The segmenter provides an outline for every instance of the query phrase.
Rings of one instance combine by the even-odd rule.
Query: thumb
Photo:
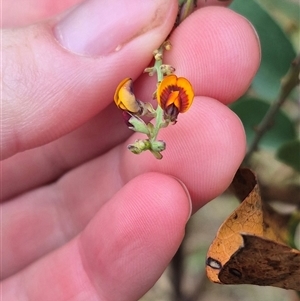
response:
[[[130,0],[125,1],[111,0],[100,1],[96,0],[87,0],[62,17],[24,28],[3,30],[3,71],[2,132],[2,158],[6,158],[18,152],[45,144],[75,129],[108,105],[112,100],[113,92],[119,81],[125,77],[131,77],[136,78],[151,59],[152,51],[159,46],[171,29],[176,15],[177,6],[176,1]]]

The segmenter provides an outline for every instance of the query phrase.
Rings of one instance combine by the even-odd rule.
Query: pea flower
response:
[[[193,102],[194,94],[193,88],[188,80],[182,77],[178,77],[174,74],[175,68],[162,62],[164,50],[170,50],[171,45],[169,41],[165,41],[153,54],[155,60],[154,65],[145,69],[144,72],[146,72],[151,76],[157,73],[157,88],[153,95],[153,99],[157,99],[158,104],[154,110],[151,102],[144,102],[136,98],[133,89],[133,80],[130,78],[125,78],[118,86],[114,95],[114,101],[118,108],[122,110],[123,119],[129,129],[135,131],[138,135],[142,133],[148,137],[143,139],[138,139],[133,143],[128,145],[128,149],[135,154],[140,154],[145,151],[150,151],[156,159],[163,159],[162,153],[166,148],[166,143],[162,140],[158,140],[159,131],[171,124],[175,124],[179,113],[183,113],[187,111]]]
[[[144,109],[144,106],[142,102],[137,99],[136,98],[133,92],[133,82],[131,78],[125,78],[125,79],[121,81],[116,90],[114,96],[114,100],[118,108],[124,111],[127,111],[134,114],[141,115]]]
[[[179,78],[175,75],[169,75],[164,77],[157,89],[157,99],[159,106],[163,109],[164,113],[164,119],[175,124],[179,113],[183,113],[187,111],[190,107],[193,101],[194,97],[194,92],[192,86],[188,80],[183,77],[179,77]]]

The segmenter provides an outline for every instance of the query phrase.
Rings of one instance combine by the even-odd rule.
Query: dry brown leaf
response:
[[[300,290],[300,251],[291,248],[285,245],[257,236],[242,234],[244,243],[242,247],[232,255],[229,261],[224,265],[219,274],[220,281],[225,284],[253,284],[258,285],[279,287],[289,289]]]
[[[251,192],[257,184],[257,180],[254,174],[250,169],[245,168],[241,168],[237,170],[237,171],[229,188],[236,196],[240,201],[243,201]]]
[[[259,187],[254,174],[248,169],[240,169],[236,174],[231,187],[239,199],[245,199],[240,205],[228,218],[221,226],[218,231],[217,235],[210,247],[207,256],[207,264],[206,269],[208,278],[212,281],[218,283],[224,283],[220,277],[223,270],[227,263],[231,262],[231,258],[240,250],[244,250],[239,252],[245,254],[244,239],[242,235],[247,235],[256,236],[281,246],[286,241],[287,235],[287,226],[288,218],[279,218],[278,214],[267,205],[263,204],[261,199]],[[235,267],[238,272],[254,259],[252,258],[243,257],[241,261],[239,254],[240,266]],[[265,254],[257,253],[256,255],[260,258]],[[241,279],[247,278],[247,275],[242,274],[243,276]],[[274,278],[276,278],[276,270],[274,270]],[[278,253],[271,256],[280,256]],[[248,254],[252,250],[247,250]],[[257,280],[253,279],[253,284]],[[263,285],[272,285],[270,284],[260,284]],[[234,282],[238,284],[243,282]],[[284,246],[291,250],[288,246]],[[283,266],[286,263],[282,262]],[[300,264],[298,268],[300,271]]]

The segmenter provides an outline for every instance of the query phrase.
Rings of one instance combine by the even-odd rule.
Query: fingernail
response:
[[[176,179],[180,184],[184,190],[186,194],[189,204],[189,212],[187,217],[187,221],[189,220],[192,214],[193,210],[192,206],[192,202],[189,191],[188,190],[188,189],[184,183],[179,179],[175,177],[173,178]]]
[[[160,6],[160,1],[154,0],[128,0],[124,1],[116,0],[87,0],[78,6],[67,15],[58,23],[54,29],[54,34],[61,45],[71,51],[82,55],[93,56],[105,55],[117,50],[124,44],[133,38],[159,25],[158,14]]]

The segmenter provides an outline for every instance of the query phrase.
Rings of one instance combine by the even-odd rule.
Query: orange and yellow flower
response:
[[[133,92],[133,82],[131,78],[125,78],[125,79],[121,81],[116,90],[114,96],[114,100],[118,108],[124,111],[127,111],[134,114],[139,114],[143,111],[143,107],[140,101],[136,99],[136,98]]]
[[[180,77],[178,79],[176,75],[171,75],[164,77],[157,89],[157,99],[158,103],[164,112],[164,116],[165,120],[172,122],[176,122],[178,114],[186,112],[190,107],[193,101],[194,97],[194,92],[192,86],[186,78]]]

